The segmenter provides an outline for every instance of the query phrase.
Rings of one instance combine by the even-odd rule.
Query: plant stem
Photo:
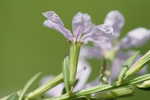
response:
[[[70,69],[70,83],[71,87],[73,87],[76,79],[77,66],[78,62],[79,55],[80,49],[81,44],[79,43],[72,43],[72,44],[70,48],[70,57],[69,55],[70,59],[69,61]]]
[[[39,96],[50,89],[57,85],[63,81],[63,74],[60,74],[52,80],[50,81],[46,84],[36,89],[32,92],[31,92],[25,97],[28,99],[35,98],[33,97]]]
[[[110,89],[112,89],[114,86],[108,84],[106,85],[99,85],[95,87],[87,89],[80,91],[75,94],[77,96],[84,96],[92,94],[98,92]]]
[[[118,88],[117,88],[107,91],[99,93],[96,93],[93,97],[94,100],[105,100],[110,99],[108,100],[120,97],[122,97],[133,94],[133,92],[134,88],[132,87],[120,87]]]
[[[68,100],[70,97],[67,93],[59,97],[51,98],[43,99],[46,100]]]

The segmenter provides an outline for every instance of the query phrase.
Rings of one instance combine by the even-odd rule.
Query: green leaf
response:
[[[134,55],[130,57],[124,62],[123,66],[127,66],[130,67],[133,63],[135,59],[136,59],[139,54],[139,51],[137,51]]]
[[[25,94],[30,87],[33,83],[41,74],[42,73],[38,73],[30,79],[24,87],[19,96],[19,100],[23,100],[23,98]]]
[[[61,72],[59,75],[54,78],[54,79],[49,81],[45,84],[41,86],[33,91],[27,94],[26,98],[31,99],[41,95],[50,89],[63,82],[63,75]]]
[[[148,81],[144,81],[143,83],[137,85],[138,88],[150,88],[150,80],[146,80]]]
[[[123,65],[123,68],[120,73],[118,79],[116,83],[118,84],[116,85],[121,85],[121,84],[125,78],[125,75],[129,68],[133,63],[135,59],[136,59],[139,54],[139,52],[136,52],[136,53],[125,61]]]
[[[132,87],[127,86],[125,87],[121,87],[115,88],[111,90],[106,91],[97,93],[92,97],[94,100],[111,100],[115,99],[119,97],[125,96],[133,94],[133,92],[134,88]]]
[[[144,64],[146,64],[150,59],[150,49],[147,53],[134,63],[129,69],[126,73],[125,77],[127,78],[129,76],[141,70],[144,66]]]
[[[117,87],[118,86],[122,84],[124,80],[125,73],[127,72],[128,68],[128,66],[124,66],[121,72],[120,73],[120,74],[117,81],[116,82]]]
[[[7,99],[1,99],[4,100],[18,100],[19,97],[17,93],[15,93],[11,94]]]
[[[82,90],[76,93],[76,96],[82,96],[89,95],[94,93],[99,92],[106,90],[112,89],[114,86],[107,84],[103,84],[105,85],[99,85],[92,88],[87,88],[89,89]]]
[[[150,74],[147,74],[140,76],[134,79],[129,81],[130,86],[131,85],[138,84],[145,81],[150,80]]]
[[[69,62],[69,68],[70,74],[69,78],[70,76],[69,81],[71,82],[69,82],[72,88],[74,86],[76,79],[77,68],[79,55],[80,51],[81,43],[72,43],[70,49]]]
[[[64,80],[65,88],[68,94],[69,92],[70,94],[70,90],[69,77],[69,57],[68,56],[64,59],[63,66],[63,72]]]

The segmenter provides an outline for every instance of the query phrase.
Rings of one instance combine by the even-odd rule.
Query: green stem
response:
[[[33,97],[39,96],[50,89],[59,84],[63,81],[63,74],[60,74],[52,80],[50,81],[46,84],[38,88],[32,92],[31,92],[25,97],[28,99],[35,98]]]
[[[113,86],[108,84],[106,85],[99,85],[95,87],[83,90],[80,91],[71,96],[71,97],[67,94],[65,94],[59,97],[54,98],[44,99],[45,100],[70,100],[70,98],[83,97],[85,97],[92,94],[97,94],[93,97],[90,98],[92,98],[95,100],[95,99],[98,100],[96,99],[100,100],[98,99],[102,100],[100,99],[104,100],[102,99],[114,98],[128,95],[133,93],[133,89],[134,89],[132,86],[127,84],[122,86]]]
[[[83,90],[78,92],[71,96],[73,97],[71,97],[67,94],[65,94],[59,97],[54,98],[44,99],[45,100],[68,100],[69,98],[80,97],[89,95],[95,93],[106,90],[112,89],[114,87],[110,85],[98,85],[98,86],[91,88]]]
[[[59,97],[51,98],[43,99],[46,100],[68,100],[70,97],[70,95],[66,94],[63,95]]]
[[[114,86],[107,84],[105,85],[99,85],[92,88],[87,89],[80,91],[75,94],[77,96],[84,96],[88,95],[99,92],[110,89],[112,89]]]
[[[70,48],[70,56],[69,56],[70,58],[69,62],[70,68],[70,85],[73,86],[75,82],[76,78],[77,67],[79,55],[80,49],[81,44],[79,43],[72,43],[71,47]]]
[[[132,87],[118,87],[120,88],[113,89],[109,91],[107,91],[100,93],[95,94],[93,97],[94,100],[105,100],[110,99],[108,100],[120,97],[122,97],[133,94],[133,92],[134,88]]]

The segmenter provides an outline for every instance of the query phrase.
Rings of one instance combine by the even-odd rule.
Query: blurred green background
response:
[[[71,29],[71,21],[73,16],[79,11],[89,13],[92,17],[94,23],[98,24],[102,23],[105,16],[109,11],[114,10],[118,10],[124,14],[126,20],[126,24],[123,30],[123,35],[129,30],[138,27],[142,26],[150,29],[150,12],[149,14],[150,6],[150,0],[0,0],[0,96],[3,96],[16,90],[22,88],[25,82],[33,75],[38,72],[43,72],[43,75],[52,74],[58,74],[61,70],[61,65],[63,57],[67,55],[68,49],[68,45],[63,36],[59,34],[55,31],[42,26],[42,24],[45,18],[40,14],[43,12],[49,10],[53,10],[57,12],[61,17],[64,21],[65,25]],[[150,96],[150,92],[138,92],[131,98],[124,98],[130,100],[139,100],[143,99],[145,100],[149,100]],[[149,43],[145,47],[139,48],[142,52],[146,52],[150,48]]]

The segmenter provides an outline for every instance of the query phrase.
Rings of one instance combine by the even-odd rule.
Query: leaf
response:
[[[141,70],[144,66],[144,64],[146,64],[150,59],[150,49],[147,53],[134,63],[129,69],[126,73],[125,77],[127,78],[129,76]]]
[[[148,81],[144,81],[143,83],[137,85],[137,87],[141,89],[141,88],[144,89],[150,88],[150,80],[146,80]]]
[[[14,93],[10,95],[6,100],[14,100],[18,100],[19,97],[17,93]],[[5,100],[6,99],[3,99],[1,100]]]
[[[120,73],[117,81],[116,82],[116,83],[118,86],[122,84],[124,80],[125,73],[127,72],[128,68],[128,66],[124,66]]]
[[[130,67],[133,63],[135,59],[136,59],[139,54],[139,51],[137,51],[134,55],[130,57],[124,62],[123,66],[127,66]]]
[[[87,88],[89,89],[82,90],[76,93],[76,96],[81,96],[88,95],[98,92],[100,92],[111,89],[115,86],[107,84],[106,84],[102,85],[99,85],[92,88]]]
[[[53,80],[48,81],[47,83],[43,85],[31,92],[27,94],[26,98],[31,99],[41,95],[46,92],[50,89],[54,87],[63,82],[63,75],[61,72],[60,74],[56,76]]]
[[[64,80],[65,88],[68,94],[70,92],[70,88],[69,79],[69,57],[68,56],[64,59],[63,66],[63,72]]]
[[[27,83],[24,87],[19,96],[19,99],[17,100],[23,100],[23,98],[25,94],[30,87],[33,83],[41,74],[42,73],[38,73],[32,77]]]
[[[125,86],[127,87],[120,87],[112,89],[107,91],[95,93],[94,97],[93,95],[92,98],[95,100],[113,100],[120,97],[129,95],[133,94],[133,92],[134,88],[129,86]]]
[[[131,85],[138,84],[145,81],[150,80],[150,74],[147,74],[140,76],[134,79],[129,81],[130,86]]]
[[[118,79],[116,83],[118,84],[116,85],[120,85],[123,81],[125,79],[125,75],[129,68],[132,64],[139,54],[139,52],[136,52],[136,53],[125,61],[123,65],[123,68],[120,73]]]

